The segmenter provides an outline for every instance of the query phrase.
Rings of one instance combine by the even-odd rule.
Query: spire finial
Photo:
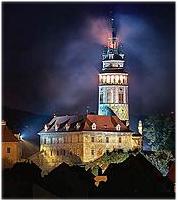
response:
[[[110,14],[110,22],[111,20],[110,24],[111,22],[112,32],[112,38],[116,38],[117,32],[116,25],[115,24],[115,20],[113,15],[113,11],[111,9]]]

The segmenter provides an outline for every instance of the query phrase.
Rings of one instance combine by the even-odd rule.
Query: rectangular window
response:
[[[92,157],[94,154],[94,150],[92,148],[91,153]]]
[[[10,147],[7,147],[7,153],[10,153]]]
[[[44,138],[44,144],[46,144],[46,138]]]
[[[123,94],[119,94],[119,103],[123,103]]]
[[[103,103],[103,93],[100,93],[100,103]]]
[[[121,143],[121,137],[119,137],[119,143]]]
[[[52,155],[52,149],[51,151],[51,157]]]
[[[106,143],[109,143],[109,137],[106,137]]]
[[[94,137],[91,137],[91,142],[94,142]]]
[[[57,155],[59,155],[59,151],[57,150],[56,154],[57,152]]]
[[[50,144],[52,144],[52,138],[50,138]]]

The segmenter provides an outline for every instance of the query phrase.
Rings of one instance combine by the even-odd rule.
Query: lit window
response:
[[[76,129],[79,130],[80,126],[80,123],[77,123],[76,125]]]
[[[111,78],[111,82],[113,85],[114,81],[114,75],[112,75]]]
[[[94,142],[94,137],[91,137],[91,142]]]
[[[121,74],[120,79],[122,85],[123,83],[123,76]]]
[[[107,75],[107,83],[110,83],[110,77],[111,76]]]
[[[92,148],[91,153],[91,155],[94,156],[94,150]]]
[[[109,143],[109,137],[106,137],[106,143]]]
[[[120,131],[121,126],[119,124],[116,126],[116,130],[119,131]]]
[[[117,74],[115,77],[115,82],[118,83],[119,81],[119,76]]]
[[[48,127],[45,123],[44,130],[45,128],[45,132],[47,132],[48,128]]]
[[[59,125],[55,124],[55,131],[58,131],[58,126]]]
[[[7,147],[7,153],[10,153],[10,147]]]
[[[67,123],[65,126],[66,131],[68,131],[70,127],[71,126]]]
[[[103,83],[106,83],[106,76],[103,76]]]
[[[100,74],[99,77],[100,83],[103,83],[103,78]]]
[[[96,130],[96,124],[94,122],[92,125],[92,130]]]
[[[121,137],[119,137],[119,143],[121,143]]]

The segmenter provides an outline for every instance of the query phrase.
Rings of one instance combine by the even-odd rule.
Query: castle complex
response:
[[[99,76],[99,90],[98,111],[98,115],[94,114],[63,116],[54,116],[48,124],[45,124],[44,129],[39,132],[40,138],[40,151],[44,153],[45,158],[51,162],[55,161],[59,158],[64,158],[68,156],[72,156],[84,163],[92,161],[102,156],[107,150],[112,151],[115,149],[122,149],[125,151],[137,149],[141,149],[142,145],[142,135],[139,133],[135,133],[129,129],[128,88],[128,74],[125,70],[124,59],[124,55],[121,50],[121,46],[118,41],[114,19],[112,19],[112,33],[108,40],[108,45],[104,48],[102,66],[102,70]]]

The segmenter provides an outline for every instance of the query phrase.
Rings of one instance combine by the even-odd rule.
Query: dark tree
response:
[[[148,145],[153,151],[162,150],[169,150],[174,152],[175,150],[175,118],[174,114],[166,115],[160,114],[162,115],[157,115],[151,116],[145,119],[144,122],[143,126],[144,140],[148,141]]]

